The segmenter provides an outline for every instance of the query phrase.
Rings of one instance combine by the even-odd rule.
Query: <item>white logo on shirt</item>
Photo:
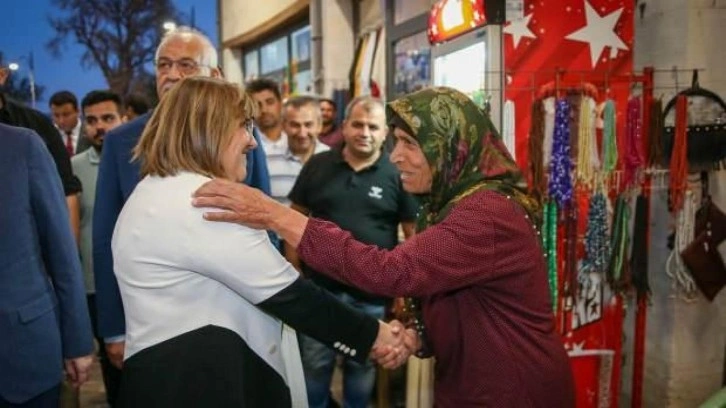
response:
[[[380,187],[375,186],[371,186],[371,189],[368,194],[369,196],[370,197],[378,199],[382,199],[382,188]]]

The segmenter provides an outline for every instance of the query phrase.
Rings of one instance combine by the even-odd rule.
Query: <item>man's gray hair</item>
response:
[[[318,97],[311,95],[297,95],[289,98],[284,101],[282,112],[282,117],[285,121],[288,108],[292,108],[298,110],[304,107],[309,106],[313,107],[315,113],[316,118],[318,121],[322,120],[322,114],[320,108],[320,100]]]
[[[370,96],[358,96],[349,102],[345,110],[345,120],[350,119],[352,112],[356,107],[360,105],[366,112],[370,112],[375,109],[379,108],[385,112],[385,108],[384,104],[382,100],[378,98]]]
[[[218,68],[218,57],[216,48],[208,37],[201,32],[193,28],[186,26],[180,26],[172,30],[168,31],[162,38],[155,52],[155,61],[158,60],[161,48],[170,40],[181,37],[188,40],[191,37],[196,38],[203,43],[203,48],[199,63],[203,68],[207,68],[209,70]]]

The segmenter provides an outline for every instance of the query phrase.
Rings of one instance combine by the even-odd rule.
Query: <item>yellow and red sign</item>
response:
[[[433,5],[430,13],[427,33],[431,44],[441,43],[452,39],[473,30],[486,24],[485,9],[483,0],[440,0]]]

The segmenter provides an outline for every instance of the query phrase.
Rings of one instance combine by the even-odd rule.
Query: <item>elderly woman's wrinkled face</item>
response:
[[[395,128],[393,134],[395,141],[395,146],[390,156],[391,162],[397,167],[401,174],[402,185],[405,191],[415,194],[425,194],[431,192],[432,180],[432,171],[418,142],[409,134],[399,128]]]
[[[247,127],[242,123],[233,133],[229,146],[225,150],[222,159],[222,163],[226,176],[230,180],[240,182],[244,180],[246,176],[246,153],[258,146],[253,136],[248,132]]]

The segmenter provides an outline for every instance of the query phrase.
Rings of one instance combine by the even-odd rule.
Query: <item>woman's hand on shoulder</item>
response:
[[[209,211],[204,213],[204,218],[211,221],[236,223],[257,229],[270,229],[275,208],[279,203],[267,196],[259,190],[240,183],[218,178],[207,182],[194,192],[192,203],[195,207],[220,209],[224,211]]]

